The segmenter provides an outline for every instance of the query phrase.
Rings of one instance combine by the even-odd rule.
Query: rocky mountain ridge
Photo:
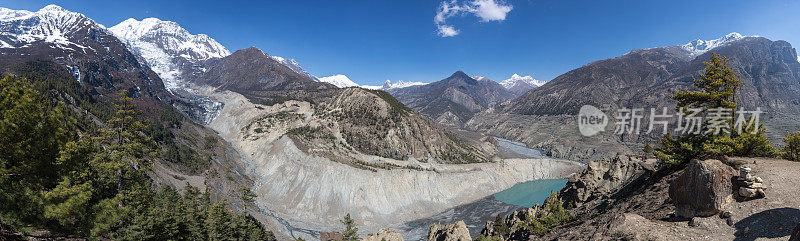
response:
[[[604,111],[607,116],[613,117],[618,108],[673,108],[676,104],[669,97],[674,91],[693,89],[692,80],[701,74],[712,53],[717,53],[728,58],[729,64],[740,76],[743,84],[736,97],[740,107],[750,111],[760,107],[765,113],[761,116],[769,137],[778,142],[787,131],[800,128],[796,122],[790,121],[792,115],[800,112],[800,103],[795,101],[800,95],[800,64],[796,60],[796,50],[786,41],[774,41],[761,37],[738,37],[734,33],[724,44],[718,43],[715,48],[696,56],[679,45],[638,50],[611,59],[595,61],[577,69],[570,71],[527,93],[508,104],[496,108],[494,112],[485,111],[478,114],[465,125],[468,129],[504,137],[538,147],[555,156],[570,158],[598,158],[602,156],[611,156],[618,152],[636,153],[647,143],[655,144],[658,135],[613,135],[614,122],[610,123],[601,134],[591,137],[583,137],[577,131],[576,116],[582,105],[593,105]]]
[[[493,107],[514,97],[512,93],[496,82],[486,79],[476,80],[461,71],[457,71],[449,77],[433,83],[402,88],[388,89],[389,93],[409,107],[416,110],[439,123],[456,126],[460,126],[471,118],[473,114]]]

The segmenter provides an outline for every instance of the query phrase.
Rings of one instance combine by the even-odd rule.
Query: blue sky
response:
[[[201,0],[185,1],[146,0],[128,1],[75,1],[5,0],[0,6],[15,9],[36,10],[52,2],[72,11],[80,12],[108,27],[131,17],[138,19],[153,17],[177,22],[193,33],[206,33],[233,51],[255,45],[271,55],[294,58],[310,72],[320,77],[343,73],[359,84],[378,85],[388,79],[395,80],[433,82],[446,77],[458,69],[472,75],[482,75],[498,81],[517,73],[543,80],[549,80],[592,61],[616,57],[632,49],[681,44],[697,39],[714,39],[731,32],[763,36],[800,45],[800,1],[776,0],[674,1],[612,1],[581,1],[497,0],[500,6],[509,6],[511,10],[489,19],[478,10],[457,12],[443,23],[433,21],[442,1],[397,0],[331,1],[205,1]],[[440,37],[436,24],[454,27],[460,34],[450,37]],[[470,0],[453,2],[452,6],[470,7]]]

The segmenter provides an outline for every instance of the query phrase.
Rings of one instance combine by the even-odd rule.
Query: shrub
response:
[[[800,161],[800,131],[793,133],[787,133],[787,135],[784,139],[786,146],[782,150],[782,157],[788,160],[797,162]]]
[[[714,138],[708,141],[703,144],[704,149],[711,153],[719,155],[734,156],[761,157],[777,157],[780,153],[771,143],[769,139],[764,134],[764,129],[762,125],[755,133],[754,130],[755,126],[742,131],[743,133],[736,135],[726,135]]]
[[[546,234],[551,228],[561,225],[570,221],[571,219],[568,208],[564,207],[564,202],[558,197],[556,193],[553,193],[545,202],[542,206],[542,210],[537,213],[536,217],[525,221],[523,225],[526,231],[539,236]]]

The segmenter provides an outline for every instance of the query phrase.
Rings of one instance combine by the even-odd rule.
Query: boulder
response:
[[[389,228],[382,228],[384,229],[380,229],[377,233],[371,234],[361,240],[364,241],[404,241],[402,235]]]
[[[696,160],[690,162],[679,177],[672,181],[669,188],[669,195],[676,207],[676,215],[683,218],[691,218],[697,216],[705,217],[717,214],[725,208],[725,206],[733,200],[732,179],[736,174],[735,169],[722,163],[721,161],[712,159],[704,160]]]
[[[463,221],[459,221],[452,224],[434,224],[430,226],[428,236],[428,241],[472,241],[469,231],[466,225]]]
[[[585,203],[604,198],[617,195],[626,192],[625,188],[634,183],[650,178],[657,168],[658,162],[654,159],[644,161],[640,159],[627,156],[615,156],[617,157],[594,161],[587,163],[587,168],[580,173],[572,176],[564,188],[559,194],[565,202],[579,206]]]

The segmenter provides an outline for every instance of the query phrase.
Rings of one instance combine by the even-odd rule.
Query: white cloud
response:
[[[438,32],[439,36],[444,37],[451,37],[459,34],[459,30],[457,30],[453,27],[448,25],[439,25],[438,28]]]
[[[459,4],[457,0],[451,0],[449,1],[443,1],[440,5],[434,18],[434,21],[438,30],[438,34],[442,37],[449,37],[457,35],[460,31],[451,26],[446,24],[446,20],[451,17],[462,14],[470,13],[480,18],[480,22],[500,21],[504,21],[507,15],[514,7],[501,0],[476,0],[463,4]]]
[[[502,5],[503,3],[499,3],[494,0],[476,0],[471,3],[474,7],[472,12],[480,18],[482,22],[497,21],[501,21],[505,20],[507,13],[511,11],[513,7],[509,5]]]

